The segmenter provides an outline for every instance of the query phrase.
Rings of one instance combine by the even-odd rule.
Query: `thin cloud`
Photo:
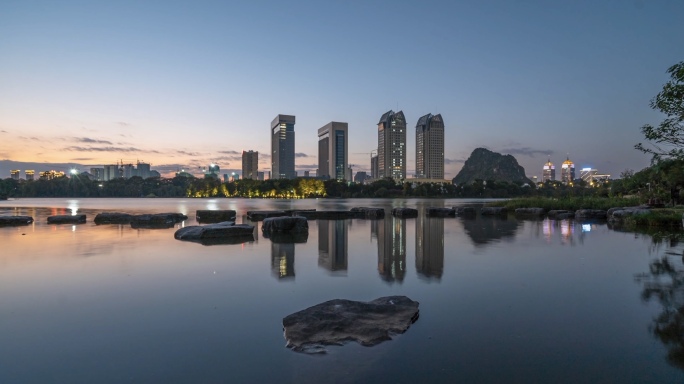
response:
[[[318,168],[318,165],[316,164],[297,164],[296,167],[296,169],[301,170],[314,170]]]
[[[539,155],[550,156],[555,152],[551,150],[536,149],[528,147],[512,147],[508,148],[504,148],[497,152],[506,154],[517,155],[532,157]]]
[[[225,151],[219,151],[217,152],[221,154],[236,155],[241,155],[241,152],[236,151],[232,150],[227,150]]]
[[[120,121],[115,123],[117,124],[117,125],[125,127],[131,126],[133,124],[126,122]]]
[[[94,160],[94,158],[72,158],[71,161],[87,161]]]
[[[213,158],[213,160],[218,161],[240,161],[242,160],[241,156],[221,156]]]
[[[0,133],[9,133],[5,130],[0,130]]]
[[[177,153],[182,155],[191,156],[199,156],[202,154],[195,152],[188,152],[186,151],[178,150]]]
[[[310,157],[310,156],[304,153],[295,153],[295,157],[297,158]]]
[[[73,139],[79,142],[84,143],[99,144],[103,144],[112,145],[113,143],[109,141],[105,140],[99,140],[86,137],[76,138],[75,136]]]
[[[149,151],[145,151],[138,148],[132,147],[114,147],[110,146],[106,147],[90,147],[74,146],[70,146],[63,149],[67,151],[88,152],[140,152],[157,153],[161,153],[155,150]]]

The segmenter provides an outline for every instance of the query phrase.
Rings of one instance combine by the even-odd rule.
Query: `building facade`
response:
[[[33,181],[35,176],[35,170],[25,170],[25,176],[27,181]]]
[[[250,151],[243,151],[242,156],[242,179],[258,179],[258,151],[248,150]]]
[[[11,170],[10,172],[10,176],[12,180],[19,180],[20,178],[20,170]]]
[[[562,164],[561,173],[561,180],[564,184],[568,184],[572,183],[575,178],[575,166],[573,162],[569,160],[569,156]]]
[[[389,177],[395,180],[402,180],[406,178],[406,120],[402,111],[395,112],[391,110],[381,116],[378,126],[378,178],[382,178]]]
[[[428,114],[420,117],[416,125],[416,177],[428,179],[444,179],[444,123],[441,114],[434,115]]]
[[[317,177],[326,179],[347,180],[346,172],[348,161],[348,124],[344,122],[330,122],[318,130],[318,168]]]
[[[554,181],[556,180],[555,171],[555,167],[553,163],[549,160],[544,164],[542,172],[542,182],[550,181]]]
[[[278,114],[271,124],[271,137],[272,177],[276,179],[292,179],[296,178],[295,163],[295,133],[294,129],[295,121],[295,116]]]

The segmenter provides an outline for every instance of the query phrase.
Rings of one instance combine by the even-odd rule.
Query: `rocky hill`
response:
[[[517,160],[511,155],[503,155],[484,148],[477,148],[472,153],[468,159],[466,160],[462,169],[452,181],[456,184],[470,183],[477,179],[485,180],[504,181],[514,183],[527,183],[533,186],[533,182],[526,177],[524,168],[518,164]]]

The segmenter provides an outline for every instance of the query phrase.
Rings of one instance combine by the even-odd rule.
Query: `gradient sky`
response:
[[[88,165],[144,160],[163,173],[183,167],[194,171],[213,161],[224,171],[239,170],[241,150],[259,150],[261,170],[270,168],[270,139],[270,121],[278,114],[296,114],[297,170],[316,169],[317,129],[331,121],[349,122],[350,158],[354,171],[369,170],[369,152],[377,146],[377,122],[385,111],[403,109],[408,121],[408,174],[415,169],[415,124],[421,115],[441,113],[446,123],[446,178],[454,177],[474,148],[481,147],[514,155],[530,176],[539,175],[548,155],[558,166],[569,153],[577,168],[591,166],[616,177],[625,169],[643,169],[650,159],[632,148],[643,139],[638,128],[647,123],[658,123],[664,117],[649,108],[649,101],[668,79],[665,69],[684,59],[681,29],[684,0],[552,1],[244,1],[55,1],[5,0],[0,3],[0,161],[0,177],[9,177],[9,169],[19,162],[74,163]]]

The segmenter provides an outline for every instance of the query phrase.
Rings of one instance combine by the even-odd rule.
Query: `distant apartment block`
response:
[[[575,179],[575,166],[573,162],[569,160],[569,155],[562,164],[561,173],[561,180],[564,184],[568,184],[572,183]]]
[[[550,181],[554,181],[556,180],[555,171],[555,167],[553,163],[549,160],[544,164],[542,172],[542,182]]]
[[[10,172],[10,176],[12,180],[19,180],[20,178],[20,170],[11,170]]]
[[[25,177],[27,181],[33,181],[35,176],[35,171],[33,170],[25,170]]]
[[[39,173],[39,178],[42,180],[52,180],[61,177],[65,177],[65,173],[60,171],[51,170],[49,171],[44,171]]]
[[[293,179],[297,177],[295,170],[295,133],[294,129],[295,121],[295,116],[278,114],[271,124],[271,135],[272,177],[276,179]]]
[[[131,163],[125,164],[124,163],[116,164],[104,165],[103,168],[91,168],[91,174],[97,178],[95,180],[108,181],[120,178],[128,179],[135,176],[145,179],[151,177],[159,177],[159,173],[150,169],[150,164],[138,161],[135,165]],[[101,179],[99,176],[101,171]]]
[[[434,115],[428,114],[419,118],[416,127],[416,177],[427,179],[444,179],[444,123],[441,114]]]
[[[104,168],[90,168],[90,174],[98,181],[104,181]]]
[[[406,120],[403,111],[395,112],[391,110],[382,115],[378,124],[378,178],[390,177],[395,180],[402,180],[406,178]]]
[[[317,177],[321,178],[341,180],[347,179],[346,172],[348,161],[348,124],[344,122],[330,122],[318,130],[318,168]]]
[[[249,150],[251,151],[243,151],[242,156],[242,179],[258,179],[258,151]]]

